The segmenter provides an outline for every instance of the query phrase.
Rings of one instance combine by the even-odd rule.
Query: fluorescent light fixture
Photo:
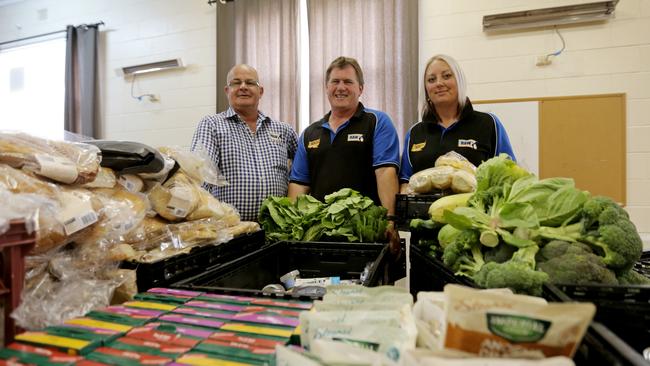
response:
[[[137,65],[123,67],[119,70],[123,76],[127,76],[147,73],[167,70],[179,68],[183,67],[181,59],[171,59],[167,60],[149,63]]]
[[[521,11],[506,13],[489,15],[483,16],[483,31],[493,31],[510,30],[543,27],[587,22],[602,21],[612,18],[614,15],[615,8],[619,0],[610,0],[589,3]]]

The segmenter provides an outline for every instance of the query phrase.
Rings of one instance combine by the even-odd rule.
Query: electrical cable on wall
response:
[[[131,83],[131,97],[140,101],[141,101],[146,97],[148,98],[150,102],[154,102],[159,100],[157,96],[154,94],[147,94],[137,95],[139,96],[134,95],[134,87],[135,81],[137,74],[133,74],[133,77]]]
[[[554,56],[554,57],[559,55],[564,51],[566,47],[566,43],[557,26],[555,27],[554,27],[556,32],[560,38],[562,42],[562,45],[561,49],[553,53],[548,54],[545,56],[549,57]]]
[[[536,66],[546,66],[551,64],[552,62],[552,57],[555,57],[559,55],[564,51],[566,47],[566,43],[564,38],[560,32],[557,26],[555,26],[554,29],[557,34],[562,42],[562,46],[558,51],[554,52],[544,55],[537,56]]]

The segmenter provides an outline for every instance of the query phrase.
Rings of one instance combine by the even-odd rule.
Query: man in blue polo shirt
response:
[[[342,188],[352,188],[373,199],[376,204],[384,206],[390,215],[394,215],[395,196],[398,192],[399,144],[397,133],[389,116],[383,112],[366,108],[358,100],[364,89],[363,73],[356,59],[345,57],[339,57],[331,63],[326,72],[327,96],[332,110],[320,120],[313,123],[301,134],[291,172],[288,196],[293,199],[299,195],[308,193],[319,199]]]

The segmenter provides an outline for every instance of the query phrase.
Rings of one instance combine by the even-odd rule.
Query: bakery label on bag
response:
[[[63,204],[62,210],[57,215],[58,221],[63,224],[65,232],[68,236],[93,224],[98,221],[98,215],[92,208],[90,200],[86,200],[68,192],[61,192],[61,200]]]
[[[78,176],[78,172],[75,164],[71,160],[61,157],[43,154],[35,154],[34,156],[40,168],[37,174],[50,178],[59,182],[70,184],[75,182]]]
[[[175,187],[170,189],[171,197],[168,202],[166,207],[173,215],[177,217],[182,218],[186,217],[189,213],[191,206],[191,193],[187,190],[179,187]]]

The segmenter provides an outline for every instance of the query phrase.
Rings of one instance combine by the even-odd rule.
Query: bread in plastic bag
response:
[[[228,185],[228,183],[215,164],[207,155],[203,149],[198,149],[191,152],[184,151],[177,147],[160,147],[159,150],[163,155],[167,155],[173,159],[180,165],[180,169],[192,179],[200,184],[207,183],[212,185],[221,186]]]
[[[436,167],[428,168],[413,174],[409,182],[409,187],[416,193],[429,193],[437,189],[442,190],[448,189],[451,185],[452,179],[452,175],[456,169],[449,166],[438,166]]]
[[[175,174],[163,184],[157,184],[150,190],[148,194],[152,207],[159,215],[168,220],[173,221],[177,221],[183,219],[189,214],[194,211],[199,203],[200,187],[185,174],[179,171]]]
[[[84,184],[94,180],[100,167],[101,155],[98,148],[88,144],[48,140],[22,133],[1,132],[0,137],[0,162],[16,168],[22,168],[33,172],[38,175],[66,184]]]
[[[434,166],[449,166],[458,169],[464,170],[470,173],[475,174],[476,168],[473,164],[462,155],[454,151],[451,151],[447,153],[438,157],[435,161]]]
[[[475,174],[468,172],[465,170],[456,169],[452,175],[451,188],[454,193],[467,193],[472,192],[476,190],[477,182]]]
[[[86,183],[81,187],[85,188],[113,188],[117,184],[117,180],[115,172],[109,168],[101,167],[98,172],[97,176],[92,182]]]

